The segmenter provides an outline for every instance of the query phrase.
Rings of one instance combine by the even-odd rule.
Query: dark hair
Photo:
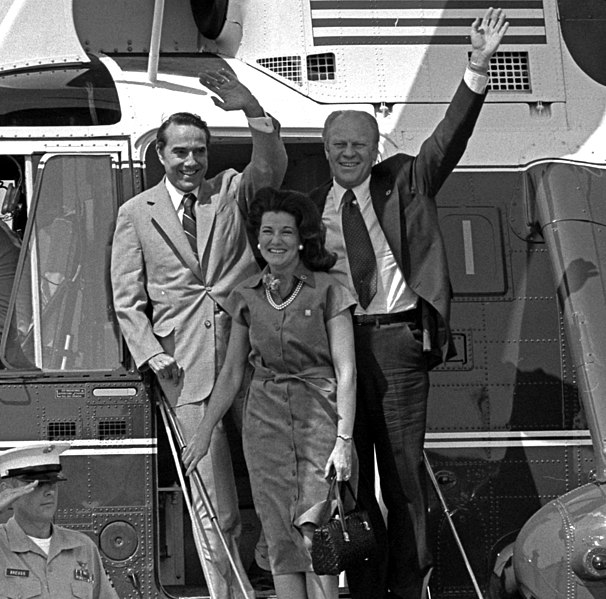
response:
[[[173,124],[178,125],[191,125],[205,132],[206,139],[206,146],[210,145],[211,135],[210,131],[206,122],[197,115],[192,113],[184,112],[179,112],[171,115],[160,125],[156,135],[156,148],[162,150],[166,144],[166,131],[169,126]]]
[[[337,259],[336,254],[328,252],[325,246],[326,231],[319,212],[316,206],[308,196],[293,190],[279,190],[269,187],[264,187],[257,192],[250,207],[247,222],[250,237],[258,240],[263,214],[267,212],[286,212],[294,217],[303,248],[300,252],[300,257],[305,266],[311,270],[322,271],[328,271],[335,263]]]
[[[380,136],[378,125],[376,118],[367,112],[355,110],[338,110],[329,114],[325,121],[322,133],[322,139],[325,147],[328,141],[328,136],[330,129],[335,121],[341,117],[352,117],[354,116],[360,118],[367,123],[373,132],[375,144],[379,142]]]

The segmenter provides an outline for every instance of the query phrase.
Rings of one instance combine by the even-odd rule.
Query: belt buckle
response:
[[[365,326],[372,325],[379,328],[381,324],[380,315],[372,315],[365,314],[357,316],[357,319],[354,319],[356,326]]]

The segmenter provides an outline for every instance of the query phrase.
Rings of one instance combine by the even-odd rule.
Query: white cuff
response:
[[[488,84],[489,78],[488,76],[476,72],[467,67],[464,74],[463,78],[470,90],[478,94],[484,94],[485,91]]]
[[[259,131],[267,133],[271,133],[275,130],[274,127],[272,118],[269,116],[265,116],[261,117],[257,117],[247,118],[250,126],[255,129]]]

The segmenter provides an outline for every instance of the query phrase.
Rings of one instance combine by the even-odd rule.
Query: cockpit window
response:
[[[89,55],[91,62],[84,65],[22,70],[0,75],[0,127],[58,126],[89,126],[108,125],[118,123],[121,117],[120,106],[115,84],[108,70],[97,57]]]
[[[17,276],[2,342],[3,360],[8,368],[29,369],[36,368],[46,371],[87,371],[114,370],[120,367],[120,346],[118,325],[113,313],[109,277],[109,258],[117,201],[117,183],[111,157],[107,155],[55,155],[41,161],[33,203],[29,214]]]

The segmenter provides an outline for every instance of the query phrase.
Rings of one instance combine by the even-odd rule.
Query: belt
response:
[[[354,315],[353,320],[354,324],[359,326],[374,325],[378,326],[395,323],[404,322],[411,324],[416,324],[418,321],[418,310],[415,306],[415,308],[405,311],[394,313],[371,315],[373,314],[358,315]]]

